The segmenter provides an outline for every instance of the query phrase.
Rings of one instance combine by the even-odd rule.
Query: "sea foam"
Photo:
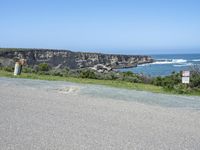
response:
[[[187,63],[187,60],[183,59],[159,59],[154,62],[150,64],[156,64],[160,65],[167,64],[178,64]]]
[[[200,59],[194,59],[191,61],[196,62],[200,62]]]

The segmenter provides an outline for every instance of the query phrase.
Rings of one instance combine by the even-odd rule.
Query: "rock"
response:
[[[100,64],[98,64],[93,67],[91,67],[91,69],[96,71],[100,73],[106,73],[112,71],[112,68],[110,67],[105,67],[107,66]]]
[[[9,66],[10,66],[14,67],[15,63],[16,62],[12,59],[8,58],[0,57],[0,63],[2,67]]]
[[[38,49],[6,49],[0,48],[0,63],[4,66],[13,66],[14,58],[22,59],[26,59],[29,66],[32,66],[37,65],[41,63],[47,63],[52,67],[64,68],[68,67],[70,69],[75,69],[93,67],[97,65],[98,69],[96,70],[106,70],[108,71],[112,69],[120,68],[124,68],[137,66],[137,64],[141,64],[153,62],[153,60],[150,56],[132,55],[118,55],[110,54],[92,53],[78,52],[74,52],[67,50],[60,50]]]
[[[60,64],[55,67],[56,70],[61,68],[62,66],[62,64]]]

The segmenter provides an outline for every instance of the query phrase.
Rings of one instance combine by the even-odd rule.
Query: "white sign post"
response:
[[[189,84],[190,80],[190,71],[183,71],[182,74],[182,83],[187,84]]]

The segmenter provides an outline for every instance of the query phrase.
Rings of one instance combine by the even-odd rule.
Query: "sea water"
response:
[[[151,56],[155,61],[155,62],[148,64],[138,65],[138,66],[134,68],[130,68],[120,69],[118,70],[123,72],[126,71],[131,71],[135,73],[147,75],[152,76],[164,76],[169,75],[173,72],[179,72],[185,70],[191,70],[194,65],[200,65],[200,54],[164,54],[160,55],[151,55]]]

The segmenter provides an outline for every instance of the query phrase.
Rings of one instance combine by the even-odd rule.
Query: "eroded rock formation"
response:
[[[149,56],[135,55],[126,55],[108,54],[94,53],[78,52],[74,52],[67,50],[60,50],[38,49],[0,49],[0,65],[3,66],[13,66],[15,62],[16,59],[26,59],[29,66],[33,66],[42,63],[48,63],[50,66],[55,67],[62,68],[67,67],[71,69],[77,69],[82,68],[93,67],[98,64],[100,64],[111,67],[112,68],[124,68],[137,66],[139,64],[150,63],[154,60]]]

